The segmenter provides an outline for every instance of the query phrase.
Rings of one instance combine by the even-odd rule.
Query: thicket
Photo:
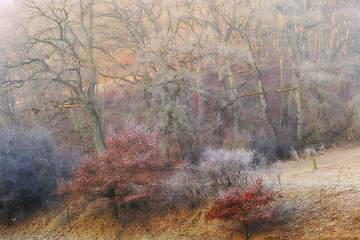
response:
[[[167,182],[167,198],[170,203],[176,206],[196,207],[210,199],[213,199],[232,188],[237,188],[245,190],[257,178],[256,169],[260,167],[266,162],[264,158],[252,151],[241,149],[243,150],[212,149],[210,148],[203,152],[197,164],[184,164],[180,165],[174,175],[169,178]]]
[[[25,216],[40,207],[45,206],[48,201],[56,194],[57,183],[57,179],[66,175],[68,166],[52,139],[49,133],[39,129],[28,132],[22,131],[0,131],[0,218],[9,225],[15,220],[20,213]]]
[[[292,148],[296,148],[299,144],[294,143],[296,142],[288,141],[282,141],[274,139],[267,139],[265,135],[262,131],[260,131],[255,134],[254,135],[249,143],[248,142],[249,147],[255,151],[257,156],[262,156],[266,157],[267,161],[270,162],[274,162],[280,160],[289,159],[290,157],[290,152]]]
[[[10,225],[13,218],[22,212],[29,212],[45,204],[56,192],[62,196],[67,196],[67,204],[73,202],[94,203],[97,208],[109,209],[116,219],[124,222],[124,217],[134,212],[138,213],[147,212],[153,207],[177,207],[198,207],[203,203],[215,202],[207,215],[209,219],[217,218],[231,220],[241,223],[245,228],[246,237],[253,223],[269,219],[273,212],[269,204],[276,196],[273,192],[264,188],[261,181],[255,172],[266,163],[266,158],[253,151],[245,150],[214,149],[210,148],[204,151],[195,163],[182,163],[173,171],[174,164],[164,158],[164,154],[158,144],[157,132],[150,133],[144,126],[129,125],[121,134],[114,134],[106,139],[107,147],[106,152],[102,155],[95,155],[84,157],[80,163],[69,174],[70,162],[65,160],[47,132],[35,131],[28,133],[14,131],[1,133],[0,150],[0,209],[2,219]],[[72,219],[68,213],[68,220]]]
[[[156,145],[156,133],[150,133],[142,127],[136,128],[128,128],[120,135],[108,138],[106,142],[107,149],[103,155],[83,158],[79,168],[73,171],[70,182],[62,182],[58,192],[62,195],[70,195],[69,201],[73,201],[85,197],[88,201],[92,201],[100,199],[106,199],[110,201],[113,215],[119,221],[121,210],[129,210],[134,211],[143,209],[151,202],[155,202],[161,195],[159,188],[162,175],[169,168],[169,163],[165,161],[160,150]]]

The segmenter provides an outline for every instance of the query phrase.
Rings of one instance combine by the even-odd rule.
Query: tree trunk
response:
[[[198,96],[199,96],[198,108],[199,112],[199,118],[201,123],[206,123],[206,108],[207,104],[206,95],[204,84],[204,79],[201,73],[201,68],[199,65],[196,70],[197,76],[197,87],[199,92]]]
[[[291,60],[292,68],[292,85],[294,89],[294,97],[296,108],[296,113],[295,138],[298,142],[302,140],[303,136],[303,109],[302,98],[300,88],[299,77],[299,73],[297,69],[301,58],[299,46],[296,46],[295,45],[296,51],[293,51],[292,47],[290,47]],[[301,36],[299,39],[299,45],[300,45]]]
[[[163,151],[165,159],[168,160],[170,159],[170,143],[169,139],[170,135],[170,125],[171,121],[170,117],[170,113],[166,104],[166,91],[164,87],[161,87],[161,100],[162,106],[161,106],[163,109],[161,119],[161,130],[163,134],[162,143],[163,141]]]
[[[249,232],[248,225],[245,221],[244,223],[245,237],[246,240],[250,239],[249,238]]]
[[[105,143],[103,135],[102,127],[99,115],[93,101],[95,97],[95,89],[98,82],[96,69],[94,60],[93,55],[93,22],[94,18],[93,13],[93,9],[94,1],[92,0],[86,6],[82,0],[80,0],[81,13],[87,12],[89,14],[87,27],[85,24],[84,20],[84,14],[80,17],[82,29],[86,36],[84,39],[85,44],[85,48],[87,56],[86,59],[87,69],[89,73],[88,82],[89,80],[89,85],[87,91],[86,102],[84,106],[88,115],[91,120],[92,135],[96,150],[98,155],[102,155],[105,151]]]
[[[79,118],[76,112],[75,112],[76,110],[72,108],[69,109],[70,117],[70,118],[72,122],[74,129],[74,130],[76,137],[76,145],[83,145],[84,141],[84,140],[81,133],[81,124],[76,120]]]
[[[294,116],[294,99],[292,94],[287,94],[286,102],[287,108],[286,117],[288,134],[290,138],[291,141],[294,141],[295,137],[295,132],[293,118],[294,120],[293,114]]]
[[[286,102],[287,97],[286,96],[290,93],[285,92],[281,92],[281,108],[280,113],[281,111],[280,127],[285,126],[287,125],[289,120],[288,117],[288,111],[287,100]],[[286,68],[285,63],[285,57],[286,57],[285,53],[282,53],[280,57],[279,63],[280,67],[280,89],[283,90],[285,89],[286,71],[285,73]]]
[[[231,99],[234,101],[233,106],[233,147],[238,147],[238,138],[240,131],[240,126],[241,120],[240,115],[240,99],[239,99],[237,86],[235,82],[234,75],[233,71],[229,62],[227,64],[229,79],[229,83],[231,94]]]
[[[221,135],[221,122],[223,113],[223,109],[222,105],[223,103],[224,95],[223,91],[225,90],[224,84],[223,71],[222,69],[219,69],[218,78],[220,85],[221,90],[220,91],[218,98],[215,104],[215,118],[214,129],[213,133],[216,139],[216,143],[220,148],[223,144],[223,143]]]
[[[245,36],[244,39],[247,46],[249,52],[248,59],[248,64],[249,66],[252,70],[256,77],[257,83],[257,90],[258,90],[262,108],[262,112],[264,117],[264,119],[268,127],[271,137],[277,140],[278,136],[274,125],[269,113],[268,103],[263,83],[263,79],[262,74],[258,66],[259,66],[255,59],[255,57],[252,49],[251,44],[247,36]]]
[[[92,135],[96,151],[98,155],[102,155],[105,151],[105,143],[102,129],[101,122],[96,109],[93,102],[90,102],[88,99],[87,101],[84,105],[85,110],[91,122]]]

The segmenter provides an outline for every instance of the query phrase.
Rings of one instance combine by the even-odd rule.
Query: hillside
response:
[[[287,209],[292,216],[291,222],[282,229],[273,234],[293,238],[297,235],[303,239],[357,239],[360,235],[360,209],[358,203],[360,189],[359,185],[360,181],[360,149],[358,146],[344,149],[335,149],[327,151],[316,158],[317,166],[317,170],[313,169],[313,164],[311,159],[300,161],[302,162],[287,162],[272,166],[273,172],[277,172],[281,180],[281,184],[276,187],[284,196],[282,200]]]
[[[358,202],[360,190],[360,146],[351,146],[340,149],[332,149],[320,154],[316,159],[318,169],[315,170],[311,159],[296,161],[288,161],[273,164],[270,168],[262,171],[265,182],[274,186],[284,197],[275,204],[282,209],[277,225],[265,228],[258,232],[253,234],[251,239],[358,239],[360,235],[360,208]],[[204,217],[205,208],[188,212],[174,212],[151,217],[143,221],[135,221],[122,226],[114,221],[109,214],[96,208],[96,202],[88,206],[71,221],[71,229],[67,226],[65,205],[47,214],[43,212],[33,215],[29,221],[15,221],[12,227],[1,226],[0,239],[238,239],[242,236],[230,229],[226,231],[224,225],[217,221],[207,221]]]

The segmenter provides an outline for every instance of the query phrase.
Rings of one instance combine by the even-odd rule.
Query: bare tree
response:
[[[47,102],[48,106],[45,110],[57,108],[72,107],[82,107],[84,110],[89,120],[93,140],[98,154],[102,154],[105,149],[102,127],[96,105],[96,86],[98,83],[97,63],[95,59],[95,42],[94,37],[96,30],[95,21],[96,1],[92,0],[56,1],[45,1],[32,0],[17,3],[22,7],[22,19],[28,23],[24,27],[23,34],[26,34],[25,40],[21,46],[23,54],[19,56],[21,60],[15,64],[23,73],[24,80],[28,81],[30,85],[40,85],[44,91],[45,97],[56,88],[58,98]],[[38,111],[44,110],[42,109],[35,109]]]

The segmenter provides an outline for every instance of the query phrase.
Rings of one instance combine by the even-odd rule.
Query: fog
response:
[[[59,168],[57,155],[52,161],[47,155],[50,145],[40,136],[52,136],[51,141],[61,153],[79,153],[71,164],[64,161],[65,166],[82,166],[72,192],[87,195],[102,193],[95,198],[110,197],[113,205],[123,204],[115,198],[139,199],[141,188],[154,186],[150,180],[162,175],[163,168],[171,175],[178,165],[180,170],[171,181],[170,190],[174,189],[173,202],[181,201],[177,198],[179,190],[195,206],[208,196],[215,196],[240,182],[240,187],[253,178],[255,170],[267,168],[273,163],[283,159],[300,159],[304,153],[315,158],[316,153],[344,143],[357,143],[360,139],[360,48],[359,44],[360,12],[360,1],[355,0],[140,0],[15,0],[1,2],[0,27],[0,130],[8,137],[13,130],[19,140],[2,138],[4,146],[0,160],[13,164],[8,169],[19,167],[18,176],[13,181],[33,183],[20,176],[30,163],[26,162],[30,156],[41,167],[32,169],[30,178],[38,173],[45,175],[40,184],[48,182],[49,173]],[[25,134],[33,129],[43,129],[27,138]],[[53,191],[55,185],[44,185],[43,191]],[[40,195],[39,204],[47,201],[47,194]],[[40,172],[42,164],[50,166]],[[14,153],[8,151],[8,146],[12,147]],[[13,198],[15,208],[17,198]]]
[[[161,128],[162,144],[168,153],[174,151],[184,158],[195,156],[208,146],[237,148],[246,146],[268,154],[273,158],[284,157],[291,146],[301,148],[307,145],[331,145],[333,141],[343,140],[350,141],[356,139],[359,127],[359,57],[358,34],[360,18],[358,1],[241,1],[237,0],[191,1],[152,1],[148,0],[110,1],[73,0],[65,1],[32,0],[28,1],[16,1],[2,25],[2,85],[2,127],[31,124],[44,125],[58,132],[59,139],[71,139],[74,131],[100,154],[105,150],[104,133],[111,128],[117,128],[130,117],[150,126]],[[3,10],[11,5],[11,1],[1,1]],[[65,123],[56,125],[61,119],[72,119]],[[105,84],[103,91],[99,91],[98,84]],[[22,110],[15,102],[24,103]],[[68,140],[70,146],[79,144]],[[289,146],[282,147],[284,142]]]
[[[11,0],[0,0],[0,7],[3,11],[3,9],[7,9],[13,6],[14,2]]]

